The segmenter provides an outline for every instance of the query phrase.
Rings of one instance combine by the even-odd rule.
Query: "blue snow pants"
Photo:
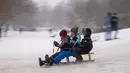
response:
[[[55,63],[55,64],[59,64],[63,58],[64,59],[66,57],[72,56],[72,52],[70,51],[62,51],[53,59]]]

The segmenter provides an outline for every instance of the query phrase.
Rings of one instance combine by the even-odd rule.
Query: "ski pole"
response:
[[[60,48],[58,48],[56,52],[57,53],[58,52]]]
[[[56,52],[57,53],[58,52],[60,48],[58,48]],[[62,41],[58,42],[61,43],[61,42]]]
[[[54,53],[54,43],[53,45],[53,55]]]
[[[54,43],[53,45],[53,55],[55,51],[54,48]],[[57,51],[61,48],[58,48],[56,52],[59,52]],[[61,42],[60,40],[59,44]]]

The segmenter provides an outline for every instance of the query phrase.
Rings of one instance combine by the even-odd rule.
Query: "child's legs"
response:
[[[83,49],[81,48],[74,48],[72,54],[74,55],[72,56],[76,58],[76,60],[83,60],[82,56],[81,55],[82,51],[83,53]]]
[[[57,64],[59,64],[63,58],[64,59],[66,57],[72,56],[72,52],[70,51],[64,51],[60,52],[54,59],[54,62]]]
[[[61,52],[56,52],[58,53],[53,54],[51,57],[54,58]]]

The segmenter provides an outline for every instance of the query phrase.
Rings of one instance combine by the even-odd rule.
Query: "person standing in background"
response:
[[[111,23],[111,12],[108,12],[105,18],[105,25],[104,23],[105,27],[105,33],[106,31],[105,35],[105,39],[106,41],[111,40],[111,34],[112,30],[111,26],[112,28]]]
[[[113,13],[111,19],[111,21],[112,31],[115,31],[114,35],[114,39],[117,39],[118,29],[118,25],[119,19],[117,15],[117,13]]]
[[[2,37],[2,27],[0,27],[0,40]]]

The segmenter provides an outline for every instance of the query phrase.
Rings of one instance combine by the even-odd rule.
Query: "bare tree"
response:
[[[22,26],[20,25],[25,26],[29,26],[33,25],[30,20],[34,20],[32,19],[35,14],[37,10],[37,9],[33,2],[29,0],[0,0],[1,5],[0,8],[0,20],[2,20],[4,21],[0,23],[2,24],[6,24],[8,21],[9,25],[14,26]]]

